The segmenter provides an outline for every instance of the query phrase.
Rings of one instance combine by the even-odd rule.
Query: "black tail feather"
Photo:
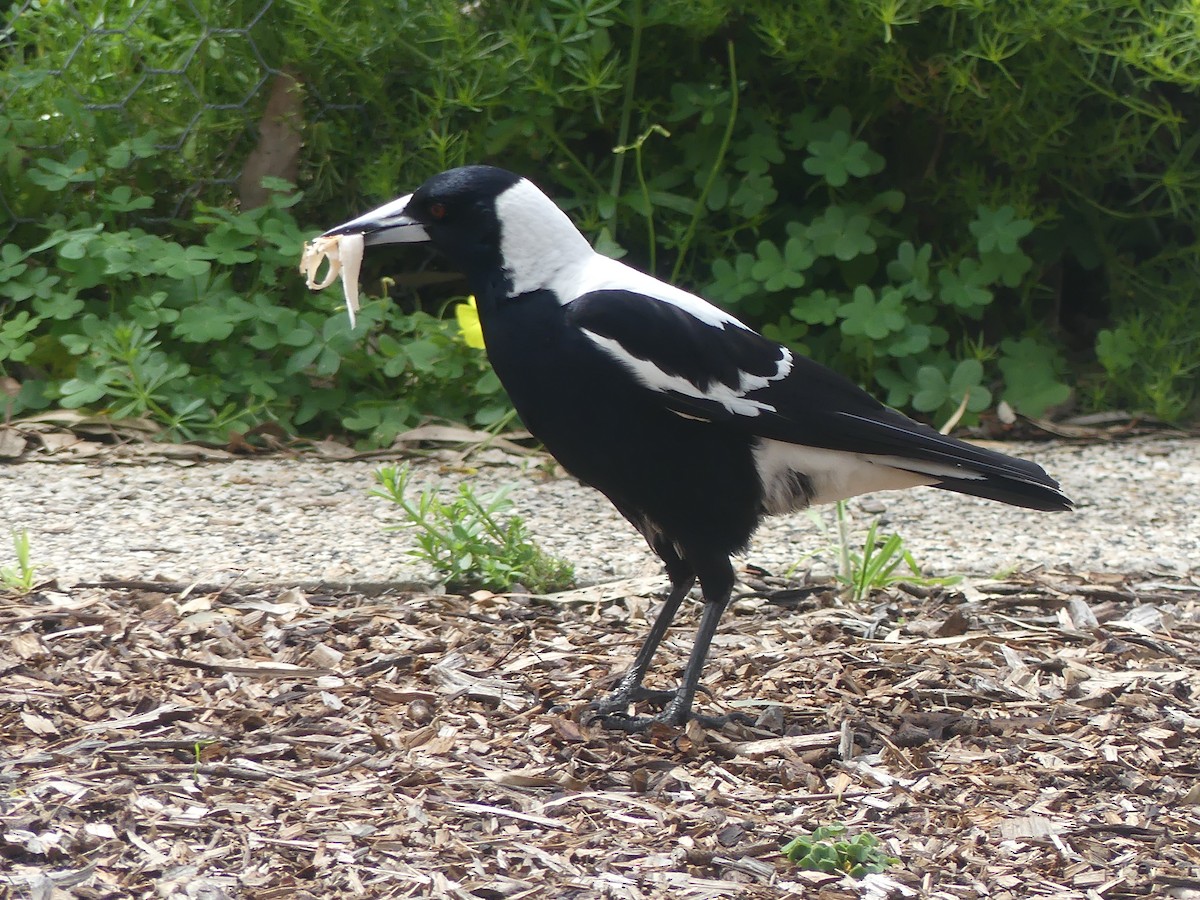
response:
[[[1042,472],[1045,481],[1027,480],[1023,478],[1000,477],[992,476],[981,479],[945,479],[932,486],[942,489],[1001,502],[1015,506],[1044,511],[1071,511],[1074,507],[1072,500],[1063,493],[1057,482]]]

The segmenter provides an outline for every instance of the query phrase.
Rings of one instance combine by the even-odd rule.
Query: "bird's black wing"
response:
[[[950,438],[887,407],[846,378],[759,335],[711,307],[703,307],[704,319],[678,304],[630,291],[606,290],[583,295],[566,306],[568,323],[579,329],[672,412],[786,443],[885,459],[897,467],[938,477],[938,486],[1040,509],[1068,509],[1071,503],[1039,465]]]

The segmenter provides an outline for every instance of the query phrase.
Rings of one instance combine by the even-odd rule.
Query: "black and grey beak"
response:
[[[392,201],[350,221],[331,229],[324,233],[321,237],[331,237],[355,234],[363,234],[365,246],[393,243],[425,242],[430,240],[429,234],[420,223],[403,214],[413,194],[410,194]]]

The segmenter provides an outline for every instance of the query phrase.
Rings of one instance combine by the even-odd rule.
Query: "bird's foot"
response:
[[[712,730],[721,730],[731,723],[746,725],[754,725],[753,717],[737,712],[719,716],[709,716],[687,711],[675,710],[669,705],[662,712],[651,716],[640,716],[630,715],[623,712],[613,712],[593,715],[588,721],[597,723],[606,729],[622,731],[629,733],[644,733],[656,726],[665,726],[669,728],[680,728],[690,721],[694,721],[704,728]]]
[[[643,733],[655,726],[678,728],[693,720],[706,729],[720,730],[732,722],[748,725],[754,725],[753,717],[737,712],[719,716],[709,716],[696,713],[679,701],[678,691],[654,691],[640,687],[635,691],[626,691],[618,699],[616,691],[608,697],[589,706],[589,712],[584,721],[590,723],[598,723],[604,728],[632,733]],[[629,704],[635,699],[646,699],[663,705],[662,711],[654,715],[646,716],[633,715],[627,712]]]
[[[644,701],[659,708],[664,708],[677,697],[678,690],[659,690],[647,688],[640,685],[630,685],[620,684],[617,688],[604,697],[589,704],[589,710],[598,717],[616,714],[624,714],[631,704]]]

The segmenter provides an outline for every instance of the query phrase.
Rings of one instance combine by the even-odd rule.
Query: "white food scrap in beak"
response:
[[[340,273],[351,327],[354,327],[356,314],[359,308],[358,295],[358,284],[365,243],[363,233],[322,236],[305,243],[298,271],[306,277],[306,285],[313,290],[322,290],[330,286]],[[324,278],[318,281],[317,274],[325,259],[329,262],[328,270]]]

